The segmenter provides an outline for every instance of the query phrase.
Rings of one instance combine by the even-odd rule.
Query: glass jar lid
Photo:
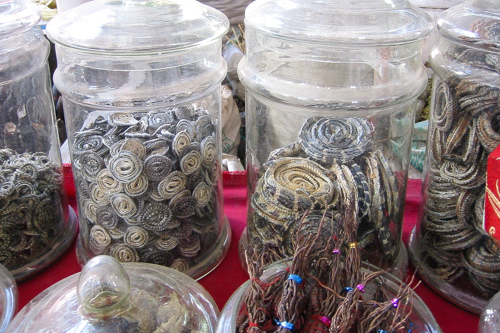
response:
[[[13,317],[17,309],[18,299],[18,291],[16,282],[12,275],[4,266],[0,264],[0,332],[7,332],[6,329]]]
[[[112,257],[103,255],[92,258],[83,268],[81,272],[66,278],[50,287],[36,297],[21,310],[8,327],[8,331],[21,333],[64,332],[83,332],[102,333],[106,332],[149,333],[177,333],[185,332],[208,333],[214,331],[219,311],[213,299],[201,285],[187,275],[167,267],[143,263],[120,263]]]
[[[437,26],[439,34],[460,44],[464,44],[472,48],[477,48],[494,52],[499,52],[500,44],[500,3],[496,0],[470,0],[448,9],[439,16],[437,22]]]
[[[406,43],[421,39],[430,33],[433,27],[433,21],[424,11],[404,0],[374,0],[370,1],[358,0],[261,0],[257,0],[248,6],[245,14],[246,24],[265,34],[278,36],[285,38],[313,43],[362,44],[371,44],[380,45]]]
[[[38,23],[40,19],[40,15],[39,15],[35,4],[22,0],[8,0],[0,2],[0,36],[2,38],[21,33],[29,29]]]
[[[229,20],[223,13],[211,7],[202,4],[194,0],[93,0],[58,15],[48,23],[46,30],[47,36],[54,42],[65,46],[97,53],[124,54],[176,52],[206,44],[225,35],[229,28]]]

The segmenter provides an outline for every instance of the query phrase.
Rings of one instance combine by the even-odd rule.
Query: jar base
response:
[[[478,315],[482,312],[486,305],[488,300],[482,299],[477,295],[472,294],[471,292],[457,287],[447,282],[433,272],[432,268],[422,259],[417,237],[416,226],[411,232],[408,245],[408,251],[411,264],[416,268],[419,276],[427,285],[443,298],[464,309]]]
[[[47,267],[67,250],[72,243],[77,234],[78,228],[78,219],[76,214],[72,207],[68,206],[68,220],[66,224],[55,242],[49,247],[46,250],[41,256],[19,268],[10,271],[17,283],[24,280]]]
[[[200,279],[212,272],[222,261],[225,257],[229,249],[231,241],[231,229],[229,221],[226,216],[223,216],[221,226],[221,233],[213,248],[212,252],[206,255],[194,265],[183,271],[182,272],[187,275],[196,280]],[[85,253],[81,238],[82,237],[78,236],[76,252],[78,262],[82,267],[92,258]]]
[[[408,254],[406,248],[402,241],[398,252],[398,256],[397,256],[392,264],[389,268],[393,268],[400,272],[401,276],[396,276],[399,278],[406,276],[408,268]],[[247,227],[245,227],[241,235],[238,245],[238,252],[242,269],[247,273],[247,269],[246,262],[244,256],[244,249],[248,246]]]

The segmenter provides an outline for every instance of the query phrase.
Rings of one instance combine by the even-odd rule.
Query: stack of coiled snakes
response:
[[[463,284],[467,280],[486,298],[493,296],[500,288],[500,264],[498,260],[500,249],[497,242],[482,227],[484,210],[486,171],[488,155],[500,144],[500,109],[498,103],[500,96],[500,90],[496,86],[485,81],[484,77],[462,77],[458,75],[452,75],[444,79],[436,81],[434,90],[433,121],[430,130],[429,142],[428,172],[425,185],[425,199],[424,212],[420,232],[422,257],[431,270],[441,279],[451,283]],[[487,193],[487,199],[494,200],[499,196],[498,190],[493,189]],[[473,57],[471,52],[463,52],[461,57]]]
[[[303,125],[298,135],[299,140],[271,152],[267,161],[261,168],[251,201],[253,212],[248,222],[249,240],[256,244],[271,247],[277,254],[277,258],[293,256],[293,240],[296,234],[297,223],[306,211],[308,217],[320,217],[328,213],[341,224],[338,212],[342,193],[347,191],[356,193],[356,203],[351,209],[356,210],[359,221],[358,236],[358,243],[370,257],[370,262],[383,266],[391,265],[395,257],[398,240],[396,234],[400,224],[399,209],[398,181],[388,161],[382,152],[374,147],[373,129],[369,121],[363,118],[310,117]],[[339,172],[348,173],[345,177],[349,188],[343,188],[337,180]]]
[[[165,265],[184,271],[191,267],[212,250],[220,231],[219,204],[217,184],[220,167],[217,160],[216,128],[207,110],[190,107],[177,107],[168,109],[145,112],[119,112],[96,116],[92,122],[75,134],[73,145],[73,170],[77,187],[80,213],[80,236],[89,257],[104,254],[110,255],[123,262],[138,261]]]

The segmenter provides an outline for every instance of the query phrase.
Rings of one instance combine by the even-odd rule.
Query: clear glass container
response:
[[[343,195],[355,196],[347,210],[354,211],[359,224],[357,245],[364,249],[365,259],[380,267],[391,267],[397,262],[407,264],[407,258],[401,235],[411,138],[417,98],[426,87],[427,77],[421,58],[422,39],[432,31],[432,20],[423,11],[403,0],[387,2],[382,0],[371,1],[331,0],[280,1],[258,0],[247,6],[245,22],[246,54],[238,66],[239,77],[246,90],[246,160],[248,180],[248,239],[241,239],[255,246],[269,246],[283,257],[291,255],[290,238],[298,221],[308,209],[321,218],[326,210],[337,216]],[[345,188],[339,178],[346,178]]]
[[[76,215],[68,204],[63,182],[62,167],[48,63],[49,44],[38,25],[40,17],[34,4],[20,0],[11,0],[0,3],[0,105],[2,110],[0,120],[0,220],[0,263],[11,272],[16,280],[21,280],[37,272],[51,263],[70,245],[76,234],[77,224]]]
[[[0,333],[7,332],[7,327],[14,316],[17,310],[18,302],[18,291],[16,282],[14,278],[10,272],[2,265],[0,265]]]
[[[188,276],[176,270],[158,265],[143,263],[121,263],[109,256],[102,255],[90,259],[81,272],[61,280],[38,295],[17,314],[8,327],[8,332],[53,333],[73,332],[112,333],[211,333],[215,331],[219,310],[209,293],[198,283]]]
[[[488,301],[500,288],[500,266],[499,261],[500,249],[496,240],[485,231],[483,225],[485,198],[486,167],[489,154],[500,144],[498,121],[500,114],[497,101],[500,94],[500,69],[498,60],[500,56],[500,5],[497,1],[473,0],[451,8],[440,15],[437,22],[439,34],[437,44],[431,54],[431,65],[434,72],[430,123],[422,192],[423,200],[419,220],[410,238],[410,255],[421,277],[442,296],[467,310],[480,314]]]
[[[489,300],[481,314],[478,329],[478,333],[500,333],[500,293],[498,293]]]
[[[463,2],[465,0],[409,0],[413,5],[417,6],[422,9],[430,15],[434,20],[445,10],[449,8],[457,5]],[[430,52],[435,45],[437,38],[437,29],[434,29],[430,35],[426,39],[422,50],[424,63],[429,61]]]
[[[80,228],[78,257],[82,264],[95,255],[108,254],[124,262],[149,262],[176,268],[195,278],[202,277],[220,263],[229,248],[231,227],[223,212],[221,165],[221,82],[226,72],[226,65],[221,55],[222,39],[229,27],[228,19],[221,12],[192,0],[147,0],[97,0],[60,14],[47,25],[47,36],[55,43],[58,65],[53,80],[63,96],[65,119],[78,203]]]
[[[216,333],[236,333],[238,318],[243,310],[246,296],[250,290],[251,286],[251,280],[248,280],[235,291],[229,299],[222,310],[216,329]],[[411,332],[430,333],[442,333],[441,329],[427,306],[417,294],[413,293],[411,296],[412,308],[409,318],[412,326]],[[264,283],[271,283],[277,279],[285,270],[290,269],[291,261],[276,262],[265,269],[260,280]],[[393,275],[386,275],[385,281],[390,297],[396,297],[399,287],[405,285]],[[370,300],[373,294],[370,290],[374,285],[365,285],[364,297],[366,301]],[[378,270],[375,267],[366,265],[362,270],[363,273],[374,272]]]

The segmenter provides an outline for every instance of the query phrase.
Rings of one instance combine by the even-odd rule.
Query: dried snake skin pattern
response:
[[[58,235],[64,222],[61,204],[63,183],[60,167],[51,161],[48,156],[42,153],[28,153],[18,154],[10,149],[0,149],[0,263],[10,270],[16,269],[34,260],[50,248]]]
[[[422,256],[430,268],[443,280],[461,285],[467,283],[475,287],[477,293],[489,299],[500,289],[500,249],[493,239],[485,232],[482,226],[484,210],[487,157],[500,143],[500,113],[499,104],[500,90],[495,86],[489,84],[482,78],[475,79],[452,76],[444,80],[436,79],[434,91],[434,114],[429,141],[428,172],[424,183],[425,193],[425,201],[420,231]]]
[[[1,147],[11,149],[19,153],[24,152],[46,152],[50,150],[53,127],[51,114],[46,111],[53,110],[53,100],[51,95],[47,90],[46,82],[48,73],[46,73],[45,67],[41,66],[40,69],[24,77],[20,80],[12,80],[9,76],[13,73],[4,73],[0,74],[0,103],[2,111],[0,117],[0,129]],[[21,66],[25,66],[24,62]]]
[[[401,230],[401,212],[399,205],[398,180],[387,159],[381,151],[373,147],[373,127],[365,118],[312,117],[306,120],[298,134],[299,140],[271,152],[267,161],[260,169],[254,192],[250,200],[252,212],[248,222],[249,242],[261,246],[267,246],[277,253],[278,257],[288,257],[293,255],[293,242],[299,222],[314,226],[326,214],[340,223],[339,203],[342,193],[353,192],[356,196],[356,205],[350,208],[356,211],[356,215],[359,220],[358,243],[367,259],[380,266],[388,267],[395,261],[400,240],[397,230]],[[347,179],[346,189],[336,179],[340,176]],[[309,212],[305,220],[301,220],[305,213]]]
[[[213,245],[220,232],[219,220],[218,175],[220,170],[215,126],[206,110],[187,107],[179,107],[161,111],[116,113],[105,116],[98,116],[88,125],[75,134],[73,145],[73,169],[77,189],[80,214],[81,241],[89,258],[102,254],[110,255],[123,262],[148,262],[185,270],[202,258]]]

